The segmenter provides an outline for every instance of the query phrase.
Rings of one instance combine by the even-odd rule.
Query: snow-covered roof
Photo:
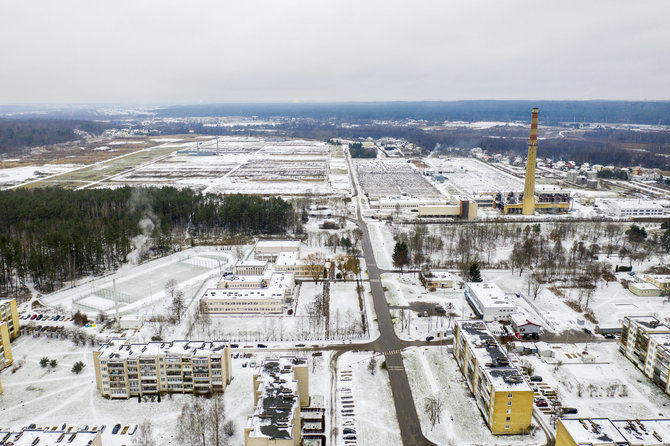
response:
[[[666,419],[646,420],[611,420],[607,418],[581,418],[577,419],[561,419],[560,421],[576,444],[626,444],[655,445],[668,444],[670,440],[670,420]]]
[[[658,290],[660,289],[656,286],[650,283],[644,282],[633,282],[629,284],[629,286],[633,286],[638,289],[641,290]]]
[[[656,317],[650,316],[628,316],[624,318],[627,319],[632,323],[630,324],[637,325],[641,329],[648,333],[670,333],[670,328],[659,321]]]
[[[529,315],[524,311],[518,311],[518,312],[510,314],[510,319],[513,324],[518,327],[531,324],[537,326],[542,326],[536,323],[529,320]]]
[[[300,240],[259,240],[255,246],[255,250],[272,249],[282,248],[283,249],[292,249],[297,250],[300,248],[301,242]]]
[[[670,283],[670,275],[648,275],[645,277],[650,278],[659,283],[666,284]]]
[[[456,321],[466,342],[470,345],[473,353],[488,379],[496,391],[531,391],[530,387],[522,377],[517,368],[511,365],[505,352],[495,339],[485,324],[481,321]]]
[[[268,262],[263,260],[241,260],[236,262],[236,267],[261,267],[266,266]]]
[[[278,359],[266,359],[260,364],[258,373],[254,380],[260,383],[258,388],[259,398],[253,414],[248,420],[247,427],[251,429],[249,436],[276,439],[289,439],[293,438],[296,408],[300,405],[297,392],[298,384],[295,378],[293,367],[297,365],[305,365],[305,359],[291,357],[282,357]]]
[[[276,265],[285,266],[293,266],[304,262],[298,258],[298,252],[281,252],[278,256],[276,261]]]
[[[66,444],[69,446],[87,446],[99,436],[100,432],[84,431],[67,432],[38,429],[24,429],[19,432],[0,431],[0,445],[25,446],[59,444]]]
[[[294,278],[292,273],[275,272],[271,274],[267,287],[261,288],[210,288],[205,291],[202,299],[230,299],[228,300],[243,299],[247,300],[252,299],[283,299],[287,289],[291,288]],[[251,279],[258,279],[260,276],[245,276]]]
[[[440,281],[447,280],[453,280],[453,276],[449,271],[443,270],[431,270],[431,272],[432,276],[428,277],[428,279],[433,280],[442,280]]]
[[[229,346],[229,343],[224,341],[199,341],[177,340],[168,342],[154,341],[147,343],[140,343],[130,344],[126,338],[114,338],[107,343],[102,345],[97,349],[100,353],[99,359],[103,360],[135,358],[136,357],[149,357],[175,355],[190,357],[202,357],[219,356],[225,353],[225,348]]]
[[[488,308],[493,307],[513,307],[514,305],[505,297],[505,293],[494,283],[480,282],[469,282],[465,285],[469,288],[471,292],[475,294],[477,299],[483,306]]]

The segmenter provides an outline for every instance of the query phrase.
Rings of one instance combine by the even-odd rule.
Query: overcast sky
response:
[[[148,104],[232,102],[289,102],[488,99],[614,99],[647,100],[670,99],[670,1],[476,1],[318,1],[241,1],[43,0],[0,0],[0,104],[43,103],[98,103],[102,102]]]

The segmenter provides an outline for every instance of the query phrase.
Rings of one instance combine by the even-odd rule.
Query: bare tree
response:
[[[149,420],[145,419],[142,424],[139,424],[137,433],[134,437],[133,442],[132,441],[133,446],[156,446],[156,442],[153,437],[153,428],[151,423]]]
[[[368,364],[367,368],[371,375],[374,375],[376,371],[376,360],[374,356],[372,356]]]
[[[309,274],[312,278],[317,285],[319,280],[323,275],[323,272],[325,268],[326,260],[325,256],[322,252],[318,251],[319,252],[312,253],[307,256],[305,261],[307,265]]]
[[[442,411],[444,407],[445,402],[443,397],[439,394],[429,396],[424,399],[424,410],[428,416],[431,423],[431,429],[434,428],[435,424],[439,424],[441,422],[440,417]]]
[[[542,280],[541,276],[537,273],[533,273],[528,275],[525,280],[528,288],[528,294],[533,296],[534,301],[543,287]]]
[[[176,319],[178,324],[181,323],[181,317],[184,310],[185,309],[184,294],[182,290],[176,289],[173,294],[171,305],[171,310],[173,314]]]

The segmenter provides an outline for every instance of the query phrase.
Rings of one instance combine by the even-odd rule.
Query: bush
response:
[[[43,357],[40,361],[40,365],[42,368],[46,368],[49,364],[49,358],[47,357]]]
[[[430,287],[429,290],[430,292],[434,292],[436,291],[436,287],[432,286],[434,287]]]
[[[75,325],[79,326],[83,326],[87,324],[88,323],[88,319],[87,315],[82,313],[78,310],[73,316],[73,321]]]
[[[85,366],[85,364],[81,361],[77,361],[73,366],[71,370],[73,373],[77,374],[81,373],[81,372]]]

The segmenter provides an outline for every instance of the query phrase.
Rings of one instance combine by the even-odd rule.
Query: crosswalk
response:
[[[391,355],[399,354],[403,351],[400,349],[394,349],[396,350],[392,350],[386,351],[382,353],[384,356]]]

